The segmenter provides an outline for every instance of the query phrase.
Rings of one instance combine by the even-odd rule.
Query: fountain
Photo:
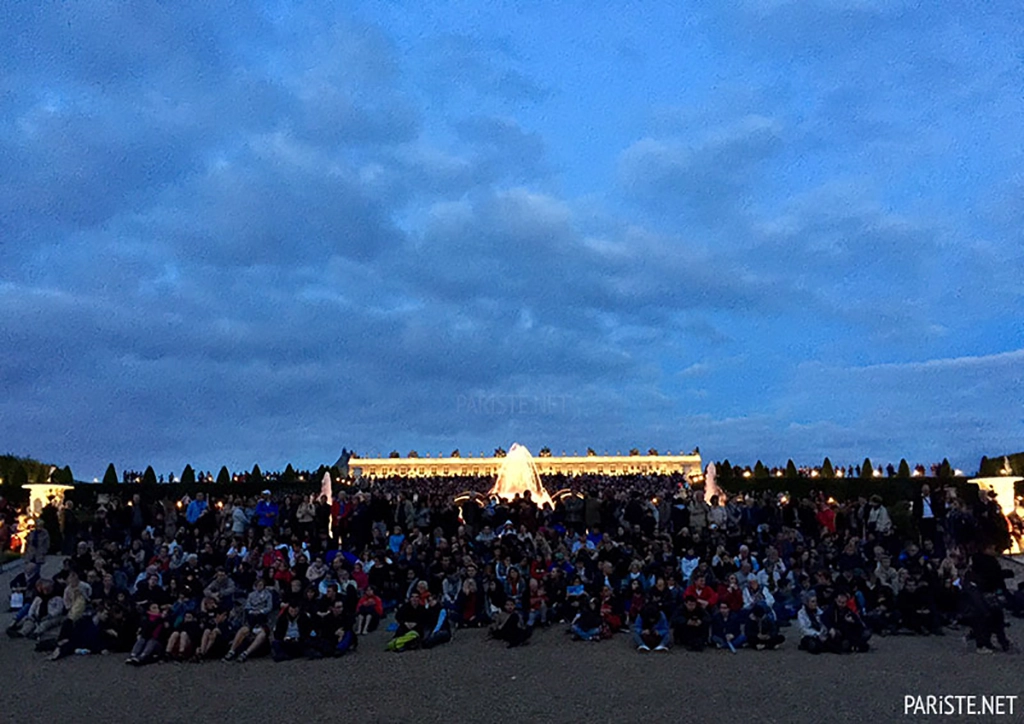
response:
[[[978,485],[982,491],[996,493],[996,499],[1002,510],[1003,515],[1007,516],[1016,510],[1015,485],[1024,479],[1013,475],[1013,470],[1008,458],[1004,457],[1003,465],[999,476],[973,478],[967,481]],[[1016,555],[1021,553],[1020,545],[1015,537],[1011,536],[1011,546],[1009,553]]]
[[[496,481],[489,494],[509,501],[529,491],[533,503],[540,508],[545,504],[553,505],[553,501],[541,482],[532,456],[529,450],[524,446],[514,443],[503,460],[498,472]]]

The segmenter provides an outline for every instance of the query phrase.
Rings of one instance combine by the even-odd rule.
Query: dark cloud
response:
[[[7,449],[71,464],[80,475],[100,475],[107,462],[178,470],[189,461],[206,468],[331,462],[343,445],[366,452],[488,450],[515,440],[558,450],[700,447],[713,457],[749,458],[973,455],[984,447],[1011,445],[1017,420],[994,411],[1020,397],[1020,193],[1014,142],[1022,105],[1013,92],[1012,37],[989,17],[948,15],[920,34],[920,8],[878,3],[757,3],[691,19],[709,55],[692,73],[710,84],[681,94],[653,51],[665,28],[636,28],[585,88],[568,88],[541,48],[527,45],[519,28],[456,34],[433,23],[411,35],[311,3],[268,7],[99,3],[15,3],[0,28],[0,341],[0,417],[10,421]],[[581,133],[603,134],[595,143],[618,162],[618,181],[603,183],[595,160],[566,153]],[[550,110],[570,92],[580,129]],[[616,92],[638,88],[636,112],[622,113]],[[566,47],[580,47],[575,25],[565,21]],[[987,38],[979,61],[970,39]]]

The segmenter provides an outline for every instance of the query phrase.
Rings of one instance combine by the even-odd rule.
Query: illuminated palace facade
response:
[[[538,474],[572,476],[586,474],[609,475],[652,474],[682,474],[693,481],[703,475],[701,456],[696,452],[692,454],[627,455],[541,456],[532,459]],[[351,457],[348,468],[353,475],[368,478],[399,477],[410,478],[434,476],[456,476],[495,477],[504,462],[504,457],[475,457],[365,458]]]

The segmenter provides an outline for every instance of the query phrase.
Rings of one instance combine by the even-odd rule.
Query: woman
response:
[[[165,627],[165,621],[158,603],[152,601],[148,606],[146,613],[143,617],[138,632],[136,642],[129,657],[125,663],[129,665],[140,666],[155,661],[163,647],[162,640]]]
[[[826,643],[828,639],[828,631],[821,618],[821,612],[818,607],[817,597],[813,594],[808,596],[804,606],[797,615],[801,637],[799,648],[813,654],[818,654],[825,650]]]
[[[186,610],[180,621],[175,624],[168,640],[166,651],[168,658],[178,660],[184,660],[190,656],[195,646],[200,642],[202,635],[199,622],[193,610]]]
[[[719,602],[723,601],[728,603],[730,610],[734,612],[741,610],[744,604],[743,593],[739,585],[738,578],[735,574],[730,574],[725,583],[719,586],[718,595]]]
[[[360,636],[376,630],[383,615],[383,602],[371,586],[367,586],[362,597],[357,602],[355,633]]]
[[[466,578],[463,583],[454,608],[459,625],[463,627],[477,627],[487,623],[487,618],[484,614],[483,605],[483,597],[479,595],[476,580],[472,578]]]

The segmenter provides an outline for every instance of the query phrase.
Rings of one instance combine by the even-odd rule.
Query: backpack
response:
[[[415,631],[411,631],[391,640],[387,645],[387,651],[399,652],[415,648],[418,646],[420,635]]]

